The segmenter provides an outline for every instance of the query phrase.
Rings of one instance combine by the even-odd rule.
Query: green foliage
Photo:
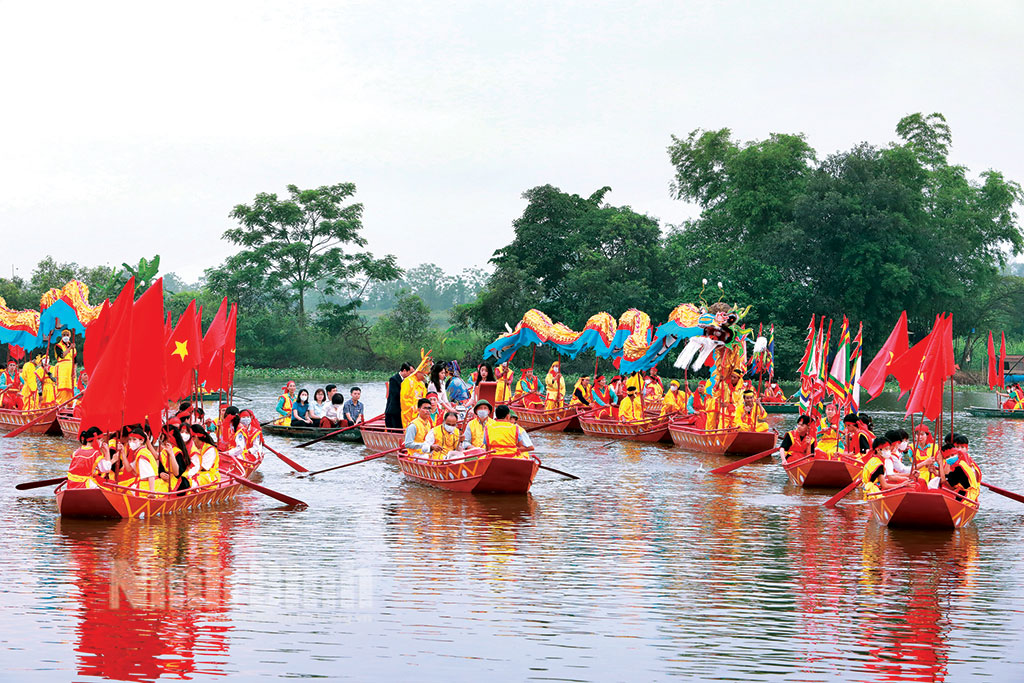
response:
[[[602,202],[611,188],[603,187],[587,198],[565,193],[549,184],[529,190],[523,194],[528,204],[522,216],[514,222],[515,238],[511,244],[496,251],[491,261],[496,267],[477,301],[453,312],[453,321],[493,334],[518,321],[527,309],[537,307],[572,327],[583,325],[590,316],[604,309],[616,316],[631,305],[655,314],[667,314],[667,300],[663,297],[660,279],[663,262],[660,230],[656,220],[625,207],[612,207]]]
[[[269,295],[286,291],[295,303],[300,326],[305,324],[305,293],[320,284],[324,293],[354,292],[360,289],[355,279],[391,281],[401,274],[392,255],[376,260],[367,252],[346,253],[345,247],[365,247],[367,241],[361,236],[363,204],[348,202],[357,190],[353,183],[342,183],[303,191],[294,185],[288,185],[289,198],[283,199],[272,193],[259,193],[251,205],[238,204],[230,214],[240,225],[225,232],[224,238],[244,248],[219,268],[208,271],[207,276],[214,287],[242,295],[258,296],[245,290],[257,288]]]

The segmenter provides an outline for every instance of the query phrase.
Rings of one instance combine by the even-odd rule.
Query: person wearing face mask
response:
[[[429,399],[425,398],[420,398],[417,404],[417,415],[409,424],[406,428],[403,444],[404,448],[411,453],[413,450],[424,451],[423,445],[429,433],[434,426],[431,420],[431,403]]]
[[[884,436],[878,436],[872,443],[872,449],[865,463],[862,473],[862,481],[865,491],[869,493],[897,488],[907,483],[909,479],[908,475],[901,472],[895,457],[892,452],[892,443]]]
[[[442,460],[461,456],[460,452],[456,450],[459,446],[460,434],[457,425],[459,416],[454,412],[450,411],[444,414],[443,422],[430,430],[422,444],[421,450],[423,454],[430,454],[431,459]]]
[[[63,330],[60,339],[54,347],[56,360],[55,366],[56,378],[56,402],[62,404],[71,400],[74,395],[74,367],[76,355],[76,351],[71,330]]]
[[[131,467],[134,471],[136,478],[135,488],[147,491],[158,491],[156,483],[158,479],[159,465],[156,457],[146,445],[146,432],[139,426],[134,426],[128,434],[126,455]]]
[[[486,426],[491,422],[492,406],[487,400],[481,400],[476,403],[474,409],[475,417],[467,423],[464,433],[464,438],[461,451],[465,451],[471,448],[482,448],[484,443],[484,434]]]
[[[240,448],[242,458],[251,462],[262,458],[263,440],[262,430],[251,409],[245,409],[239,413],[239,427],[236,433],[236,447]]]
[[[684,415],[687,413],[686,402],[686,397],[679,392],[679,382],[676,380],[671,380],[668,390],[664,395],[662,399],[662,406],[660,412],[661,416],[680,414]]]
[[[545,378],[546,399],[545,408],[549,410],[563,407],[563,400],[565,395],[566,389],[564,378],[560,372],[560,362],[555,360],[552,364]]]
[[[217,430],[217,436],[218,448],[223,451],[227,451],[236,445],[236,432],[239,426],[239,411],[237,407],[233,406],[227,406],[224,410],[220,425]]]

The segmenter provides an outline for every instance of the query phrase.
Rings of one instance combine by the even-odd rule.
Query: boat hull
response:
[[[808,488],[844,488],[860,477],[863,465],[859,459],[852,455],[844,453],[836,454],[828,454],[816,450],[815,454],[786,463],[783,466],[791,482],[796,485]]]
[[[735,430],[721,430],[707,431],[693,427],[681,422],[675,421],[669,423],[669,431],[673,444],[694,451],[733,455],[752,455],[773,448],[776,443],[777,435],[773,432],[755,432]]]
[[[401,446],[404,441],[404,431],[400,429],[390,429],[385,427],[383,422],[376,422],[376,423],[364,425],[359,430],[363,444],[368,448],[376,452],[381,452],[395,449]]]
[[[265,433],[281,437],[311,440],[337,431],[342,428],[299,427],[269,424],[262,428]],[[337,441],[355,443],[364,443],[360,428],[352,428],[339,434],[335,434],[324,441]]]
[[[580,420],[580,424],[584,433],[591,436],[651,443],[662,442],[668,443],[670,440],[668,430],[669,416],[641,420],[637,422],[620,422],[616,420],[583,416]]]
[[[68,413],[62,413],[58,412],[57,421],[64,438],[77,441],[81,428],[81,419]]]
[[[874,517],[880,524],[897,527],[945,529],[958,529],[970,522],[978,511],[978,502],[969,498],[959,497],[951,491],[944,489],[922,491],[908,487],[868,494],[867,499]]]
[[[762,406],[768,414],[794,414],[799,412],[799,408],[796,404],[786,403],[771,403],[761,402]]]
[[[580,431],[579,407],[575,406],[548,410],[541,408],[523,407],[514,409],[519,421],[519,425],[525,429],[538,429],[546,431],[567,432]]]
[[[53,407],[30,410],[0,409],[0,431],[4,432],[16,429],[44,415],[39,422],[24,430],[22,434],[51,435],[60,435],[61,431],[57,419],[57,412]],[[51,413],[51,419],[44,416]]]
[[[973,416],[978,417],[1000,418],[1009,419],[1024,419],[1024,410],[1006,410],[998,408],[967,407],[967,412]]]
[[[485,455],[477,458],[465,458],[454,461],[434,461],[411,457],[404,453],[398,456],[399,465],[405,477],[422,484],[455,492],[479,493],[524,494],[528,492],[539,468],[540,462],[533,458],[514,458]]]
[[[56,491],[58,511],[62,517],[99,519],[110,518],[133,518],[159,516],[205,505],[211,505],[234,499],[242,485],[225,475],[218,482],[181,493],[153,493],[115,485],[104,482],[95,488],[82,488],[68,489],[63,483]],[[223,469],[247,477],[259,467],[263,458],[252,461],[239,461],[222,456]]]

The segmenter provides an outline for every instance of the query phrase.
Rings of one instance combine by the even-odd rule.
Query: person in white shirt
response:
[[[321,426],[320,422],[326,415],[326,411],[330,405],[327,401],[326,393],[324,389],[319,388],[315,391],[313,400],[309,406],[309,412],[308,416],[312,421],[314,426]]]
[[[339,426],[344,418],[343,412],[344,398],[340,392],[335,392],[332,397],[330,405],[326,408],[324,417],[330,422],[330,426],[335,427]]]

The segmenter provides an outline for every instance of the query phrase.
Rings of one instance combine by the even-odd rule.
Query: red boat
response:
[[[896,527],[903,527],[949,529],[958,529],[970,522],[978,511],[977,492],[973,490],[965,496],[945,488],[920,490],[912,485],[898,488],[870,493],[865,496],[875,518],[880,524]]]
[[[831,453],[817,450],[812,454],[785,462],[783,466],[792,484],[809,488],[844,488],[860,477],[863,467],[863,462],[857,455],[843,452]]]
[[[53,406],[31,410],[0,409],[0,431],[10,431],[26,424],[42,416],[39,422],[24,430],[23,434],[33,434],[60,435],[61,431],[57,419],[57,410]]]
[[[433,460],[411,455],[401,450],[397,459],[403,474],[414,481],[431,486],[456,492],[524,494],[528,492],[541,463],[536,457],[513,457],[495,456],[489,453],[474,454],[453,460]]]
[[[80,418],[75,416],[70,410],[63,410],[58,412],[57,419],[61,432],[65,438],[77,441],[81,428],[81,422]]]
[[[515,409],[520,425],[525,429],[539,429],[547,431],[561,431],[576,432],[580,431],[580,422],[578,414],[582,406],[572,406],[550,409],[544,409],[542,404],[533,403],[530,407],[523,406]]]
[[[67,489],[63,483],[56,490],[58,510],[62,517],[81,518],[130,518],[149,517],[171,513],[203,505],[219,503],[234,498],[242,486],[229,476],[223,475],[220,481],[203,486],[188,489],[184,492],[148,492],[103,481],[95,488],[81,488]],[[255,460],[238,460],[221,453],[220,469],[248,478],[262,463],[262,455]]]
[[[612,419],[600,418],[589,415],[582,415],[580,419],[580,424],[584,433],[591,436],[606,437],[618,437],[624,440],[628,440],[652,443],[670,441],[668,430],[669,416],[651,418],[633,422],[622,422]]]
[[[689,450],[712,453],[735,455],[752,455],[775,447],[777,437],[776,433],[769,431],[763,432],[743,431],[736,429],[707,431],[693,426],[688,422],[679,419],[670,421],[668,428],[673,443]]]
[[[381,452],[396,449],[404,443],[404,430],[395,428],[387,428],[383,420],[378,420],[367,423],[360,427],[363,443],[366,447],[376,452]]]

